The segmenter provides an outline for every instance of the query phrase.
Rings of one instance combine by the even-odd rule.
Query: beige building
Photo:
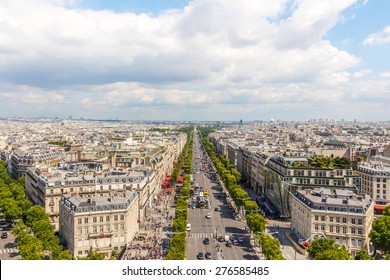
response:
[[[291,220],[291,229],[297,236],[303,240],[310,241],[315,235],[323,235],[329,238],[333,238],[337,244],[346,246],[353,256],[361,249],[365,249],[370,250],[369,245],[370,241],[369,236],[374,218],[374,204],[371,198],[367,194],[357,195],[351,191],[339,189],[335,190],[324,188],[318,188],[311,190],[297,190],[293,196]]]
[[[390,165],[384,162],[372,160],[358,165],[357,172],[361,176],[362,180],[362,191],[370,196],[375,202],[375,209],[379,211],[383,210],[386,206],[390,204]]]
[[[72,255],[77,258],[82,258],[87,256],[90,251],[98,251],[104,254],[107,259],[111,257],[113,251],[120,251],[127,243],[131,241],[136,233],[139,229],[138,216],[138,205],[137,192],[133,191],[127,191],[116,195],[107,195],[91,198],[81,197],[76,195],[74,196],[67,194],[61,197],[60,206],[60,224],[59,233],[61,241],[66,245]]]
[[[77,195],[85,198],[103,196],[111,192],[121,193],[130,190],[138,191],[139,208],[138,213],[138,219],[142,220],[146,214],[147,207],[150,207],[157,190],[156,186],[160,184],[156,180],[155,172],[151,169],[147,167],[139,167],[133,170],[118,170],[102,171],[100,163],[87,162],[82,163],[73,163],[62,167],[62,169],[53,169],[44,166],[33,168],[28,168],[26,175],[26,194],[34,203],[44,207],[56,232],[59,228],[59,208],[61,196],[65,194]]]

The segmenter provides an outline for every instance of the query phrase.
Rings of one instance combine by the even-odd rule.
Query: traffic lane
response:
[[[21,256],[19,255],[17,247],[15,243],[15,238],[11,231],[11,227],[8,225],[4,226],[2,226],[1,233],[4,232],[8,233],[6,238],[1,238],[0,241],[0,260],[16,260],[21,259]]]

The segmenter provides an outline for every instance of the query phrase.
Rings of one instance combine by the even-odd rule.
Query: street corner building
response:
[[[66,194],[61,197],[60,208],[60,228],[59,232],[61,241],[63,242],[75,258],[81,258],[86,257],[91,250],[100,252],[104,254],[106,258],[110,258],[113,251],[119,251],[124,248],[127,243],[131,241],[139,229],[138,216],[138,195],[136,191],[125,191],[127,192],[118,193],[90,198],[74,195]]]

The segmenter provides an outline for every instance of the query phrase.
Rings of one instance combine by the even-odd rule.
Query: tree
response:
[[[378,250],[382,251],[386,254],[390,254],[390,216],[387,215],[388,211],[387,207],[386,206],[385,211],[386,215],[382,216],[381,216],[376,220],[373,223],[372,230],[370,234],[370,236],[373,246]]]
[[[26,235],[25,235],[21,241],[20,246],[18,243],[19,249],[19,253],[24,260],[42,260],[44,256],[42,243],[36,236]]]
[[[313,240],[309,248],[309,256],[313,259],[315,258],[317,254],[331,248],[335,245],[335,240],[330,238],[318,238],[314,240]]]
[[[374,257],[369,255],[367,250],[363,249],[361,250],[359,250],[356,254],[354,259],[357,260],[374,260]]]
[[[247,200],[245,201],[244,202],[244,206],[247,213],[253,213],[258,211],[258,206],[256,202],[252,200]]]
[[[340,247],[336,244],[335,245],[335,246],[329,249],[327,249],[324,251],[317,253],[314,259],[317,260],[350,260],[351,258],[351,256],[349,252],[344,245]]]
[[[93,251],[92,248],[91,248],[86,259],[89,260],[104,260],[105,258],[104,254],[100,252],[96,251],[98,250]]]
[[[328,238],[318,238],[313,240],[309,248],[309,255],[312,259],[319,260],[350,260],[351,257],[349,252],[344,245],[340,247],[338,244],[336,244],[334,239]]]
[[[264,232],[265,230],[265,220],[263,216],[257,213],[248,213],[246,216],[246,221],[248,226],[251,231],[256,232]]]
[[[26,225],[32,227],[33,227],[34,223],[38,221],[45,220],[49,220],[49,215],[46,213],[44,208],[38,205],[34,205],[36,206],[33,206],[27,211],[26,216]]]

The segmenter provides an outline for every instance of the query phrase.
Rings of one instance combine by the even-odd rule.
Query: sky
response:
[[[300,0],[126,0],[0,0],[0,117],[44,117],[137,120],[193,120],[240,121],[280,119],[285,120],[306,120],[323,118],[368,121],[390,120],[390,16],[390,0],[326,0],[322,1]]]

